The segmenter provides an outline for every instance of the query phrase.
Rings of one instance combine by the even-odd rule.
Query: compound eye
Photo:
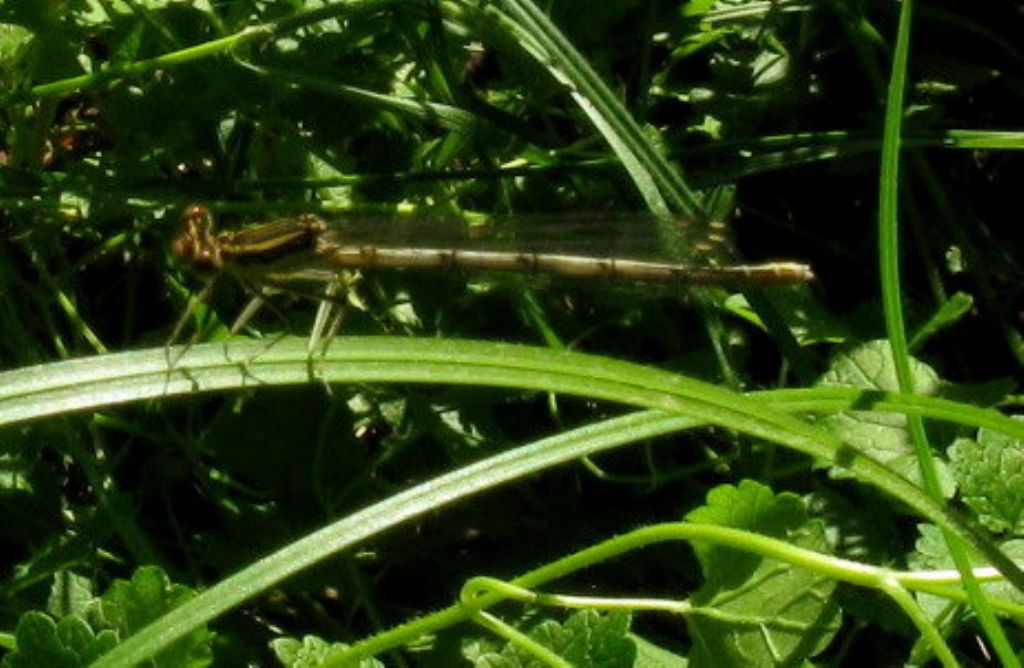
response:
[[[181,222],[183,234],[196,237],[211,235],[213,227],[213,214],[206,206],[199,204],[192,204],[184,209],[181,215]]]
[[[170,247],[172,254],[179,258],[193,256],[195,253],[195,246],[191,238],[183,235],[178,237],[172,242]]]
[[[182,221],[186,222],[193,221],[201,221],[212,220],[212,212],[205,206],[201,204],[192,204],[185,208],[182,213],[181,216]]]
[[[194,204],[185,208],[181,215],[182,231],[170,246],[171,252],[180,259],[189,264],[196,271],[202,273],[216,271],[219,267],[219,255],[214,247],[215,243],[213,235],[213,213],[206,207],[199,204]]]

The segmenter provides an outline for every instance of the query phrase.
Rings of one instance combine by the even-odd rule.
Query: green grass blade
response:
[[[412,339],[396,337],[347,337],[337,339],[321,360],[309,361],[304,338],[286,338],[268,347],[263,341],[195,346],[179,360],[174,370],[167,370],[168,350],[158,349],[84,359],[16,370],[0,376],[0,424],[10,424],[39,417],[166,396],[271,385],[296,385],[314,380],[327,383],[443,383],[522,388],[587,397],[679,414],[776,443],[835,464],[896,497],[926,517],[966,538],[1015,583],[1024,583],[1024,574],[980,532],[885,466],[853,450],[828,433],[780,411],[759,398],[747,398],[723,388],[656,369],[586,354],[480,341]]]
[[[166,646],[235,606],[305,568],[404,521],[533,472],[641,439],[649,438],[698,425],[698,421],[653,411],[643,411],[562,434],[498,455],[424,483],[314,532],[234,574],[136,634],[92,665],[97,668],[129,665],[147,659]]]
[[[911,394],[915,391],[904,319],[899,271],[898,215],[901,139],[912,10],[912,0],[904,0],[901,9],[898,33],[894,52],[887,97],[880,172],[879,228],[880,270],[886,327],[893,353],[897,380],[902,391]],[[961,541],[948,530],[943,530],[946,542],[984,630],[1004,664],[1011,667],[1020,665],[979,584],[973,574],[967,553]],[[937,471],[923,421],[917,416],[908,416],[908,427],[919,465],[925,490],[935,500],[942,498]]]
[[[504,24],[514,31],[528,53],[548,69],[554,78],[567,87],[573,98],[615,152],[652,211],[658,214],[667,214],[670,209],[694,219],[703,218],[704,212],[697,196],[686,184],[677,170],[652,143],[622,104],[585,59],[542,11],[529,0],[503,0],[499,4],[506,18]]]

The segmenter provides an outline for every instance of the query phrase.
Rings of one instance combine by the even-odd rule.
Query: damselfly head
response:
[[[181,215],[182,230],[178,237],[171,243],[171,251],[181,261],[188,264],[197,273],[203,275],[215,274],[222,266],[218,242],[213,232],[213,214],[207,207],[197,204],[188,206]]]

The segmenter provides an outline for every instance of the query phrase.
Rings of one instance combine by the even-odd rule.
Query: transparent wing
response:
[[[566,254],[596,257],[675,262],[698,266],[713,266],[732,262],[732,248],[726,225],[720,223],[700,224],[684,220],[660,221],[651,216],[633,213],[599,213],[550,216],[494,216],[482,221],[467,221],[456,216],[418,215],[414,217],[391,214],[354,214],[328,220],[325,237],[335,244],[371,244],[380,248],[443,248],[547,254]]]

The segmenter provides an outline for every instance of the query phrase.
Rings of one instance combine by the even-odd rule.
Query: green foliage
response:
[[[166,574],[158,567],[145,567],[136,571],[130,581],[116,580],[99,601],[104,618],[117,629],[120,637],[128,637],[148,624],[161,618],[164,613],[183,604],[195,595],[190,588],[170,582]],[[198,668],[212,663],[211,646],[212,634],[204,629],[199,629],[174,643],[153,659],[158,666]]]
[[[86,621],[76,615],[69,615],[56,622],[46,614],[37,612],[28,612],[19,620],[15,633],[18,649],[4,657],[2,664],[5,668],[26,668],[42,666],[52,666],[56,668],[75,668],[86,666],[116,645],[117,638],[114,632],[107,630],[96,634]]]
[[[73,668],[87,666],[117,645],[118,639],[129,636],[135,631],[191,597],[193,593],[189,588],[171,583],[161,568],[145,567],[137,570],[130,581],[116,580],[102,597],[92,597],[88,581],[70,572],[63,573],[56,579],[52,590],[50,611],[58,620],[46,613],[30,611],[20,617],[15,633],[17,649],[3,658],[3,668],[22,668],[48,666]],[[210,646],[212,634],[199,629],[153,657],[150,665],[166,668],[200,668],[211,664]]]
[[[850,411],[827,417],[824,421],[828,428],[858,450],[886,463],[905,477],[916,482],[920,482],[920,468],[911,445],[906,416],[881,414],[870,411]],[[887,341],[871,341],[851,349],[843,350],[833,359],[829,369],[819,380],[819,387],[852,387],[891,392],[898,391],[892,354]],[[915,391],[920,395],[933,396],[940,394],[941,386],[940,379],[933,369],[913,359]],[[944,497],[952,496],[954,484],[945,467],[940,464]]]
[[[832,579],[786,564],[740,551],[713,546],[709,548],[698,543],[695,547],[700,558],[705,581],[692,597],[694,611],[687,621],[695,641],[689,664],[694,666],[794,665],[812,657],[827,647],[840,625],[842,612],[832,597],[836,585]],[[686,518],[692,522],[739,528],[766,535],[784,538],[795,545],[821,552],[828,550],[824,523],[807,518],[803,503],[793,494],[774,495],[770,489],[754,481],[744,479],[737,488],[727,484],[709,492],[707,505],[692,511]]]
[[[634,668],[686,668],[688,661],[685,657],[675,654],[640,637],[633,636],[637,649],[637,655]]]
[[[575,666],[594,666],[604,668],[627,668],[639,665],[636,648],[628,633],[630,615],[619,613],[601,615],[594,611],[581,611],[572,615],[562,624],[552,620],[545,620],[533,626],[528,635]],[[487,652],[469,656],[473,666],[481,668],[524,668],[544,665],[515,645],[509,644],[497,652]]]
[[[979,431],[976,439],[958,438],[950,447],[948,452],[953,475],[957,481],[963,501],[978,515],[978,519],[991,531],[998,534],[1007,533],[1014,536],[1024,536],[1024,448],[1020,441],[985,429]]]
[[[939,531],[932,525],[920,525],[918,529],[920,534],[915,544],[915,549],[908,557],[908,562],[911,567],[923,570],[950,569],[954,567],[954,563]],[[972,615],[968,608],[951,604],[948,600],[926,594],[920,594],[920,600],[925,612],[944,624],[950,631],[959,628]],[[990,582],[983,585],[986,592],[990,596],[1020,605],[1024,603],[1024,594],[1003,582]],[[1000,544],[1003,551],[1017,559],[1024,558],[1024,540],[1011,540]],[[984,565],[984,559],[974,552],[969,555],[973,564]]]
[[[279,638],[272,641],[271,646],[275,656],[284,668],[317,668],[331,652],[344,649],[345,645],[338,643],[329,643],[318,637],[306,635],[301,640],[294,638]],[[374,659],[366,659],[358,663],[358,668],[383,668],[384,664]]]

